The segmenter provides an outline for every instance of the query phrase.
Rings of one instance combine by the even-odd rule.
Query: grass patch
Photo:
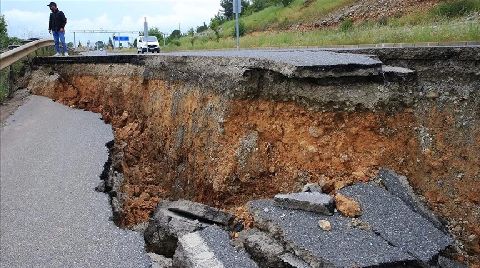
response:
[[[242,48],[269,47],[312,46],[346,45],[367,44],[390,43],[444,42],[463,41],[480,41],[480,19],[467,20],[461,18],[453,20],[446,20],[435,22],[428,24],[424,23],[416,25],[401,25],[398,23],[390,23],[386,25],[367,23],[353,27],[348,31],[343,31],[340,29],[333,29],[304,32],[289,31],[287,32],[264,32],[251,34],[241,38],[240,44]],[[211,49],[234,48],[236,43],[232,37],[221,38],[218,42],[204,37],[199,39],[195,45],[195,49]],[[184,38],[180,40],[180,46],[176,47],[167,47],[164,51],[185,50],[192,49],[191,44]]]
[[[308,5],[307,6],[305,0],[296,0],[286,7],[282,5],[272,6],[266,8],[260,11],[241,18],[245,25],[247,33],[263,31],[270,29],[285,29],[296,24],[313,21],[325,15],[334,10],[343,7],[355,1],[351,0],[317,0]],[[228,21],[220,26],[222,30],[221,37],[227,37],[234,29],[234,21]]]

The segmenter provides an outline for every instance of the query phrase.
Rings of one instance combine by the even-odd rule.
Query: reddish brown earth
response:
[[[116,153],[123,153],[122,170],[126,179],[121,190],[128,195],[124,207],[125,213],[122,224],[128,226],[147,220],[160,199],[167,198],[186,198],[230,210],[246,219],[244,205],[248,200],[270,197],[278,193],[298,190],[307,182],[321,182],[326,190],[332,193],[346,185],[356,182],[370,180],[381,167],[388,167],[408,177],[415,190],[424,197],[428,204],[436,213],[449,221],[450,228],[462,244],[472,263],[478,262],[480,229],[479,197],[480,187],[480,130],[478,125],[471,132],[464,132],[456,127],[452,107],[439,111],[433,105],[426,116],[421,119],[423,126],[429,129],[432,144],[423,150],[419,138],[420,121],[414,109],[404,108],[393,114],[381,111],[349,112],[314,112],[294,102],[282,102],[264,99],[227,99],[207,90],[185,85],[181,82],[169,82],[155,79],[147,80],[137,77],[79,75],[60,79],[54,84],[38,84],[32,86],[35,93],[45,95],[67,105],[102,113],[105,122],[113,123]],[[458,254],[459,259],[468,258]]]

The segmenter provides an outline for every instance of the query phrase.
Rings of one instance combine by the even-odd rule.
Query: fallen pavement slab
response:
[[[429,221],[419,214],[415,212],[398,197],[391,194],[387,191],[373,183],[365,183],[346,187],[341,190],[340,193],[355,197],[361,204],[363,212],[359,219],[368,223],[374,232],[386,240],[390,244],[415,257],[419,260],[425,263],[429,262],[443,250],[453,243],[453,239],[438,229]]]
[[[177,247],[178,237],[207,227],[210,225],[188,218],[186,218],[174,212],[168,210],[168,206],[172,202],[168,201],[161,201],[158,205],[144,233],[144,237],[148,250],[160,255],[171,257],[173,256]]]
[[[225,226],[229,225],[233,219],[233,215],[212,207],[203,204],[190,201],[186,200],[178,200],[172,202],[168,204],[168,210],[171,211],[176,212],[182,215],[205,222],[219,224]]]
[[[250,229],[240,233],[240,237],[239,238],[242,242],[244,247],[254,261],[262,267],[278,267],[276,268],[288,267],[284,261],[280,257],[285,251],[282,245],[277,241],[266,233],[261,231],[257,229]]]
[[[420,214],[432,223],[436,227],[446,233],[447,231],[444,224],[421,202],[414,192],[408,181],[406,177],[399,175],[392,171],[387,169],[381,169],[377,175],[377,179],[380,179],[382,183],[391,194],[400,198],[407,205],[414,211]]]
[[[211,226],[197,232],[187,234],[178,239],[178,246],[173,259],[173,267],[202,268],[232,268],[241,267],[243,268],[258,267],[255,262],[251,260],[247,253],[243,249],[237,250],[230,244],[230,239],[227,232],[216,226]]]
[[[415,263],[415,257],[391,245],[381,237],[370,231],[352,227],[350,223],[351,219],[339,215],[327,216],[305,211],[288,209],[276,206],[273,200],[257,200],[249,203],[249,208],[254,217],[257,227],[263,230],[267,230],[275,237],[282,239],[287,246],[303,261],[312,267],[363,267]],[[319,220],[328,220],[332,226],[331,231],[323,231],[318,225]]]
[[[144,233],[144,238],[149,250],[161,255],[172,257],[177,247],[178,237],[193,232],[200,230],[214,224],[218,224],[226,227],[233,219],[232,215],[215,208],[210,207],[203,204],[193,202],[185,200],[171,201],[164,200],[159,203]]]

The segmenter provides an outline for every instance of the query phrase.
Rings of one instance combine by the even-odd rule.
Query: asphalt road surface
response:
[[[0,175],[0,222],[1,230],[0,244],[1,248],[0,267],[149,267],[150,261],[145,253],[143,238],[139,233],[123,230],[115,226],[109,219],[111,211],[106,194],[94,192],[94,188],[99,182],[99,175],[108,156],[105,143],[113,139],[111,127],[103,123],[97,114],[68,108],[43,97],[31,96],[7,121],[0,131],[1,164]]]

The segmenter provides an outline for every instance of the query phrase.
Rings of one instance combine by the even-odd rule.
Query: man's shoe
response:
[[[57,57],[62,55],[59,53],[57,53],[53,55],[53,57]]]
[[[69,55],[66,51],[64,54],[65,57],[69,56]]]

